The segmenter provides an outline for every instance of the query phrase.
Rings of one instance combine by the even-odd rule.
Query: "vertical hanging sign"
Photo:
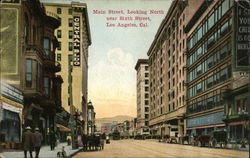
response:
[[[74,16],[74,23],[73,27],[74,31],[73,38],[73,65],[76,66],[80,66],[81,61],[80,56],[80,45],[81,47],[80,40],[81,42],[80,37],[80,32],[81,34],[80,27],[80,17],[78,16]]]

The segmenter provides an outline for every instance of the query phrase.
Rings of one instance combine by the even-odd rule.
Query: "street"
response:
[[[195,147],[187,145],[172,144],[160,143],[155,140],[135,140],[129,139],[131,140],[125,140],[111,141],[111,144],[105,144],[104,151],[96,151],[80,152],[72,158],[85,158],[83,157],[92,158],[248,158],[249,153],[245,151],[239,151],[223,149],[216,149],[204,147]]]

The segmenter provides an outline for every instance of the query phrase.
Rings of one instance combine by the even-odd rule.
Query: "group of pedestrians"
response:
[[[43,138],[42,134],[39,132],[39,128],[35,128],[35,132],[33,134],[31,131],[31,127],[27,126],[29,127],[24,128],[27,130],[23,133],[23,137],[22,139],[23,143],[23,147],[24,153],[25,158],[27,158],[27,153],[29,150],[30,156],[30,158],[33,158],[33,157],[32,153],[35,148],[36,157],[35,158],[38,158],[42,142]]]

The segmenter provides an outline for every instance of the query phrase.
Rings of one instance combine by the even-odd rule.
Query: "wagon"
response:
[[[192,145],[202,147],[200,146],[204,146],[208,145],[209,146],[210,139],[210,135],[202,135],[198,136],[195,136],[193,141],[192,144]]]
[[[209,146],[212,147],[216,147],[219,143],[220,147],[226,147],[227,143],[227,135],[226,131],[214,131],[211,136],[210,139]]]

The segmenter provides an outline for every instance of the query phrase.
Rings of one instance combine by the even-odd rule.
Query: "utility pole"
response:
[[[72,75],[73,67],[72,63],[73,59],[73,55],[71,54],[69,55],[68,56],[68,92],[69,96],[68,100],[69,98],[70,114],[70,118],[69,123],[71,130],[72,149],[77,149],[76,140],[76,133],[75,135],[76,128],[75,130],[76,126],[76,123],[74,117],[73,101],[72,86]]]

